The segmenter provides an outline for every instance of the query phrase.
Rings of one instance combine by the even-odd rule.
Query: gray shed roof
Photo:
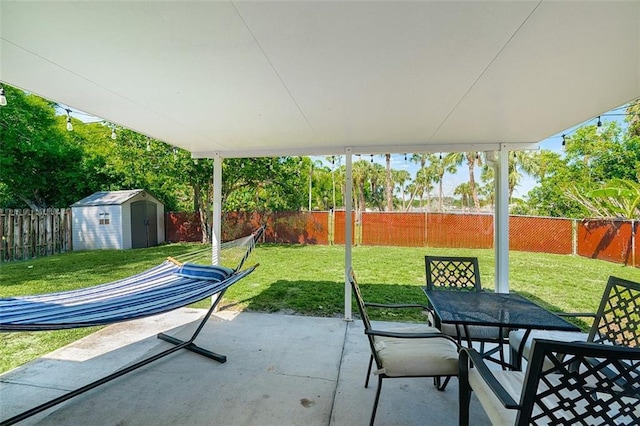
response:
[[[124,203],[139,194],[145,192],[143,189],[134,189],[132,190],[106,191],[97,192],[74,203],[71,207],[95,206],[106,205],[119,205]]]

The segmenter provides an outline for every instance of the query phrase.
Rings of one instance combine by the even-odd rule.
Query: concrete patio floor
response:
[[[227,363],[221,364],[194,353],[182,350],[25,420],[20,424],[61,425],[338,425],[367,425],[375,394],[376,378],[366,390],[363,385],[370,352],[361,321],[348,322],[341,319],[244,312],[221,311],[213,315],[195,342],[200,346],[228,356]],[[165,332],[179,338],[189,338],[205,311],[185,307],[168,314],[111,326],[0,376],[0,418],[5,419],[167,348],[170,344],[155,338],[157,332]],[[458,421],[458,380],[453,378],[445,392],[436,391],[430,379],[384,379],[376,425],[456,425]],[[476,400],[472,400],[471,417],[474,425],[486,425],[490,422]]]

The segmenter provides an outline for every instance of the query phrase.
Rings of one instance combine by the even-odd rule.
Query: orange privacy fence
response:
[[[640,267],[639,221],[573,219],[522,216],[509,216],[510,250],[559,254],[572,254]],[[354,244],[392,246],[489,249],[493,247],[493,214],[408,213],[364,212],[359,215],[352,214]],[[345,211],[330,212],[225,213],[222,226],[224,240],[232,239],[263,224],[267,226],[262,241],[269,242],[303,244],[345,244]],[[182,213],[167,213],[167,241],[201,241],[201,234],[198,216]]]

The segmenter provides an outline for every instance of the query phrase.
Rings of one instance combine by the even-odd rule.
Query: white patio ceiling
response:
[[[602,2],[563,1],[465,2],[343,2],[85,1],[1,1],[0,80],[191,151],[194,156],[230,156],[338,154],[351,146],[354,153],[495,150],[500,142],[523,148],[640,96],[640,1]]]

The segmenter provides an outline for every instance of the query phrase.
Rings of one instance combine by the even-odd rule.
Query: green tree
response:
[[[472,151],[474,152],[468,152],[452,153],[453,161],[457,167],[464,163],[468,166],[469,180],[468,190],[470,196],[473,201],[476,211],[480,211],[480,203],[476,186],[475,173],[475,166],[482,166],[482,160],[479,152]]]
[[[449,153],[442,157],[441,155],[436,159],[434,158],[431,163],[435,172],[436,177],[436,181],[439,187],[438,198],[438,211],[441,212],[443,211],[443,199],[444,201],[443,187],[444,175],[447,173],[454,173],[457,171],[456,162],[456,153]]]
[[[470,210],[472,206],[473,195],[470,182],[465,182],[458,185],[454,190],[454,195],[457,195],[461,197],[461,203],[460,201],[461,207],[465,210]]]
[[[594,217],[636,219],[640,216],[640,182],[624,179],[612,179],[602,187],[594,190],[586,194],[575,193],[576,200],[586,207]]]
[[[411,181],[411,177],[410,173],[406,170],[392,170],[392,176],[394,184],[394,188],[397,186],[401,199],[401,210],[404,211],[406,210],[406,184]]]
[[[32,209],[55,207],[66,207],[79,199],[83,190],[82,183],[88,173],[82,160],[83,153],[81,148],[69,138],[68,132],[64,129],[64,120],[55,115],[54,104],[34,95],[25,93],[20,90],[4,85],[5,92],[10,101],[7,105],[0,108],[0,182],[3,206],[17,208],[27,206]]]
[[[298,210],[308,202],[308,191],[302,191],[298,189],[308,186],[308,172],[311,160],[307,157],[265,157],[261,158],[232,158],[224,160],[223,173],[223,209],[230,211],[275,211]]]
[[[391,160],[391,154],[389,153],[384,154],[385,158],[385,166],[386,164],[385,173],[385,191],[386,211],[393,211],[393,198],[394,200],[393,190],[395,185],[392,177]]]
[[[537,175],[541,184],[529,193],[528,204],[535,214],[563,217],[584,217],[594,214],[593,209],[583,196],[604,186],[610,181],[616,179],[623,179],[637,182],[640,168],[640,147],[639,140],[632,128],[625,134],[615,122],[605,123],[603,132],[599,135],[594,125],[586,126],[578,129],[566,139],[564,157],[542,152],[537,161]]]
[[[537,159],[539,155],[537,152],[523,151],[515,151],[510,154],[505,152],[504,155],[509,155],[508,162],[508,198],[510,203],[512,203],[514,190],[519,186],[524,174],[535,176],[540,176],[540,171],[539,163]],[[481,171],[481,179],[485,184],[481,191],[492,204],[495,200],[494,187],[495,182],[494,168],[486,162]],[[520,207],[519,211],[523,210]]]

